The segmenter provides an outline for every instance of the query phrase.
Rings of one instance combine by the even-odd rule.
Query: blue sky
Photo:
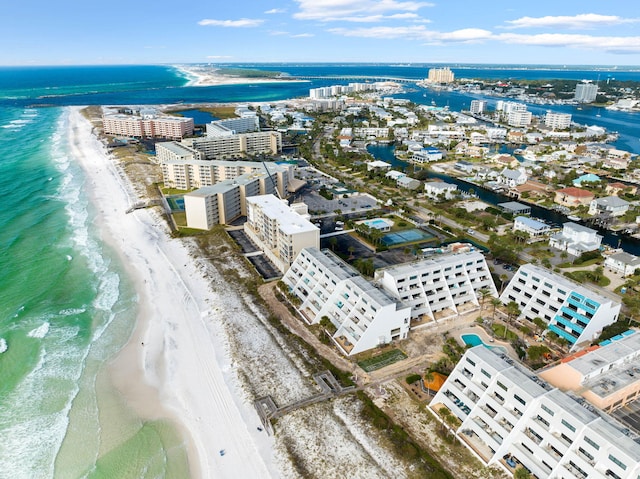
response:
[[[116,64],[266,62],[326,62],[507,63],[589,65],[640,65],[640,7],[636,0],[479,2],[475,0],[253,0],[184,2],[157,0],[153,2],[114,0],[103,3],[73,0],[21,0],[3,5],[0,35],[0,65]]]

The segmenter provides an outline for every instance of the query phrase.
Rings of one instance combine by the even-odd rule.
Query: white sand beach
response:
[[[279,477],[278,468],[274,461],[273,438],[257,430],[260,423],[252,404],[243,394],[233,374],[230,355],[224,341],[225,336],[220,323],[227,307],[241,307],[213,290],[189,250],[188,243],[170,237],[163,221],[152,210],[142,209],[128,214],[124,213],[137,199],[130,185],[105,148],[92,133],[92,124],[82,116],[79,108],[71,108],[69,118],[69,132],[75,151],[87,176],[87,186],[95,206],[99,212],[97,224],[103,238],[117,250],[135,282],[139,297],[140,313],[134,334],[127,345],[110,366],[114,385],[119,389],[129,405],[144,419],[168,418],[173,421],[185,437],[192,477],[211,478],[260,478]]]
[[[174,65],[174,67],[182,73],[189,81],[188,86],[211,86],[230,85],[245,84],[268,83],[276,83],[285,81],[290,82],[306,82],[309,80],[300,80],[284,78],[253,78],[220,74],[218,68],[211,66],[196,66]]]

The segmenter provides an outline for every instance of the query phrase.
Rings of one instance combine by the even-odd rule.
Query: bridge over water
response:
[[[395,77],[356,75],[351,75],[343,76],[345,75],[327,76],[314,76],[304,75],[302,76],[296,76],[291,78],[307,80],[338,80],[342,81],[347,80],[372,81],[377,82],[382,82],[389,81],[401,83],[415,83],[422,80],[418,79],[412,79]]]

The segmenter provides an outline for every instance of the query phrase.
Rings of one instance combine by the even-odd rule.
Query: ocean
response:
[[[71,152],[66,130],[69,105],[272,101],[308,95],[309,88],[351,81],[326,77],[345,75],[389,76],[417,79],[426,77],[428,65],[267,65],[253,64],[246,67],[280,70],[289,74],[322,77],[303,82],[195,87],[176,69],[169,66],[63,67],[0,68],[0,192],[4,202],[0,210],[0,437],[0,478],[187,478],[188,465],[181,438],[170,424],[159,421],[146,421],[136,416],[112,386],[104,367],[130,337],[137,312],[137,295],[120,260],[92,227],[96,212],[89,199],[82,170]],[[557,69],[462,66],[457,76],[510,77],[586,78],[586,74],[608,76],[608,69]],[[586,110],[580,114],[594,124],[613,125],[632,151],[640,153],[640,129],[635,115],[611,111],[596,118]],[[456,107],[454,91],[449,97],[434,97],[440,105]],[[640,71],[615,72],[617,78],[640,79]],[[419,102],[429,103],[422,90],[409,93]]]

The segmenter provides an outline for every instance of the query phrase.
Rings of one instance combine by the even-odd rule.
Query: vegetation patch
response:
[[[358,364],[364,371],[369,372],[377,370],[399,361],[406,359],[407,355],[399,349],[393,349],[375,356],[358,362]]]

